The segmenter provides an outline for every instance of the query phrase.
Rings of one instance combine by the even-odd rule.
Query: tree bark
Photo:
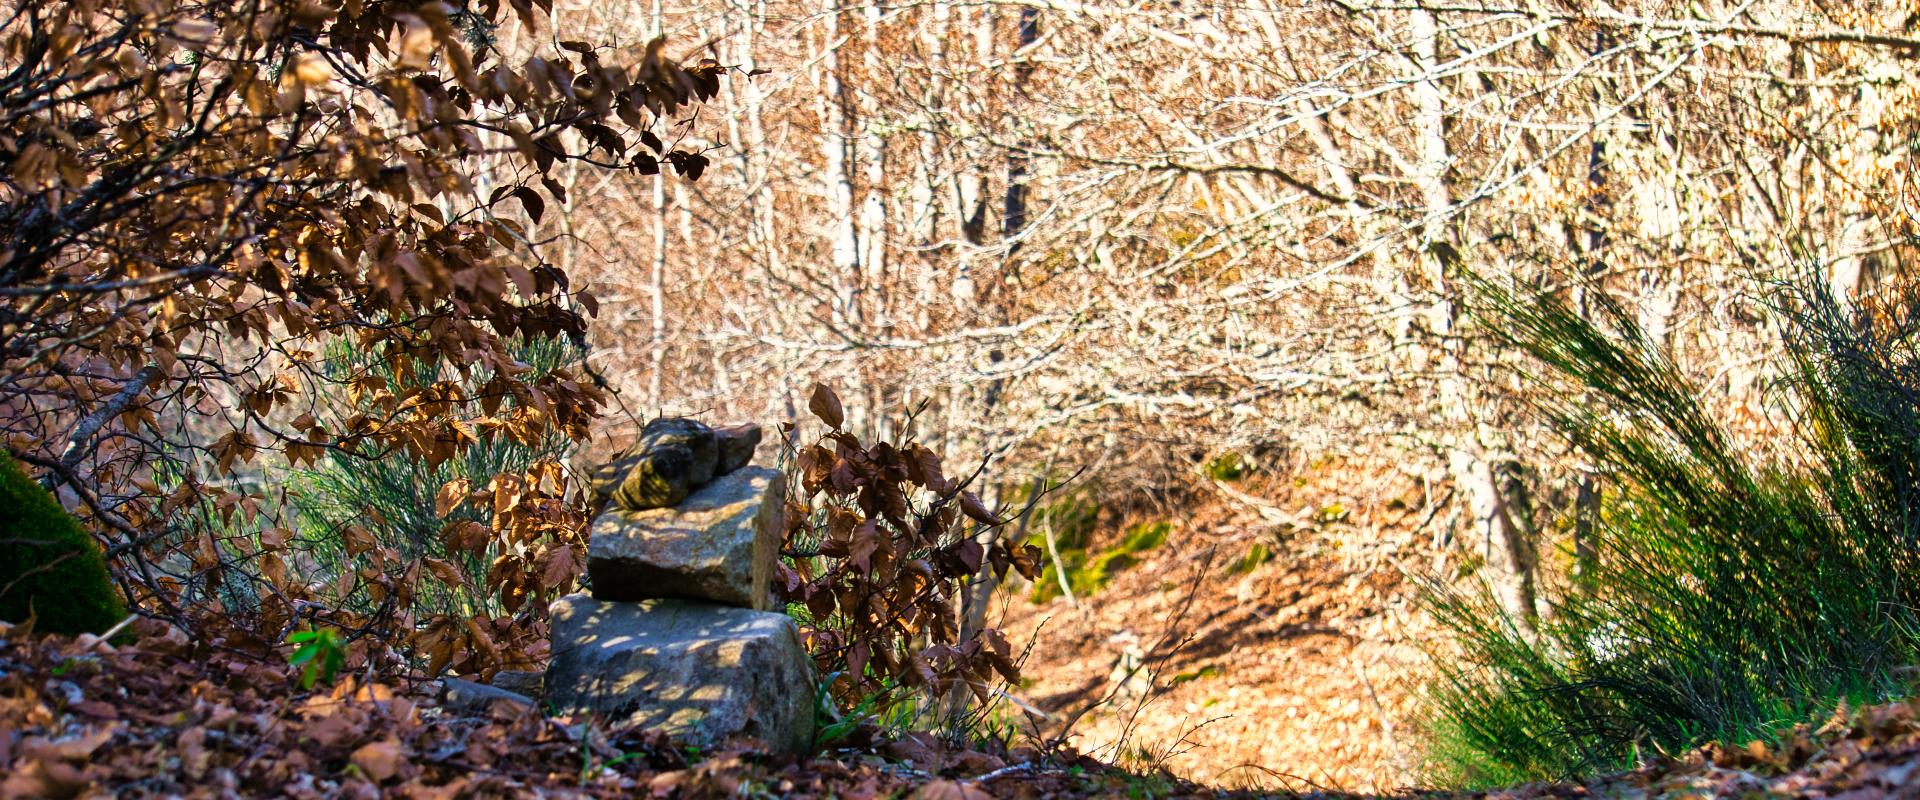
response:
[[[838,0],[828,0],[823,9],[825,22],[823,49],[820,61],[824,85],[820,100],[821,114],[821,144],[824,166],[822,177],[827,205],[827,225],[831,238],[831,280],[836,295],[832,315],[835,326],[844,326],[859,318],[858,293],[863,278],[860,268],[859,222],[855,210],[850,103],[840,58],[842,8]]]
[[[1456,240],[1457,221],[1447,174],[1451,161],[1446,129],[1446,101],[1438,76],[1438,22],[1433,12],[1421,7],[1410,12],[1413,58],[1420,75],[1412,88],[1416,103],[1414,123],[1418,162],[1417,184],[1424,207],[1420,230],[1421,259],[1431,299],[1427,315],[1428,331],[1437,343],[1441,414],[1454,439],[1448,459],[1454,482],[1464,490],[1477,540],[1484,543],[1483,552],[1490,582],[1504,610],[1524,629],[1532,631],[1536,617],[1533,562],[1526,518],[1531,511],[1513,492],[1520,485],[1519,470],[1505,456],[1497,462],[1488,456],[1497,446],[1481,439],[1481,404],[1473,396],[1455,331],[1460,301],[1451,274],[1458,266],[1460,247]]]

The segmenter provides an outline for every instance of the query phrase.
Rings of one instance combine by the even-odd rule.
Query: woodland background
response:
[[[1159,491],[1195,496],[1231,490],[1202,468],[1227,452],[1281,473],[1333,454],[1398,471],[1423,486],[1439,516],[1425,528],[1436,560],[1465,555],[1493,570],[1510,610],[1532,615],[1542,554],[1576,550],[1605,483],[1523,409],[1529,382],[1464,314],[1467,276],[1566,294],[1584,310],[1595,293],[1619,302],[1699,385],[1716,414],[1764,438],[1781,349],[1760,289],[1785,275],[1823,274],[1840,296],[1868,301],[1902,274],[1914,212],[1914,4],[1903,2],[1388,3],[1324,2],[1085,4],[1060,2],[674,5],[560,4],[555,27],[638,41],[651,21],[732,69],[686,145],[716,148],[701,183],[580,172],[570,185],[579,199],[540,227],[574,268],[607,291],[590,361],[638,418],[662,411],[757,419],[793,418],[810,380],[842,386],[853,424],[882,432],[901,408],[925,406],[918,426],[953,459],[998,453],[1003,488],[1079,470],[1108,503]],[[1296,509],[1265,508],[1275,522],[1305,524]]]
[[[1555,624],[1562,599],[1593,569],[1612,501],[1647,482],[1569,443],[1537,350],[1488,297],[1557,297],[1581,323],[1642,337],[1684,390],[1588,405],[1595,417],[1649,418],[1690,401],[1770,464],[1817,460],[1801,448],[1785,287],[1818,287],[1867,331],[1883,316],[1905,325],[1915,234],[1920,5],[1908,0],[1377,2],[1369,0],[1083,3],[1066,0],[511,2],[72,0],[14,4],[0,33],[0,199],[0,428],[11,454],[98,540],[126,608],[192,635],[195,651],[282,660],[291,635],[338,650],[339,670],[420,679],[540,667],[546,601],[581,587],[588,499],[583,477],[660,414],[775,425],[804,491],[789,542],[796,597],[827,597],[810,633],[840,643],[890,637],[835,696],[851,709],[900,680],[962,716],[965,697],[1032,695],[996,626],[1031,634],[1054,592],[1086,618],[1185,611],[1087,596],[1143,553],[1171,542],[1214,611],[1262,591],[1225,579],[1268,564],[1297,585],[1334,572],[1396,649],[1448,646],[1376,611],[1408,581],[1487,589],[1523,636]],[[890,573],[827,551],[853,519],[897,547]],[[865,617],[862,610],[915,559],[938,564],[937,585]],[[914,525],[883,516],[826,473],[851,463],[861,488],[910,498]],[[1160,650],[1120,642],[1123,666]],[[1259,641],[1222,651],[1271,661]],[[847,652],[815,653],[827,675]],[[1411,779],[1400,765],[1371,785]]]
[[[1779,390],[1792,379],[1777,287],[1810,278],[1866,309],[1903,291],[1914,228],[1915,4],[1910,2],[1328,2],[659,4],[663,28],[732,70],[695,141],[721,149],[700,183],[586,175],[580,202],[540,229],[614,297],[589,357],[638,419],[660,412],[790,419],[815,379],[841,387],[853,424],[881,433],[913,407],[917,432],[955,461],[996,454],[986,497],[1018,506],[1034,486],[1053,485],[1128,522],[1173,521],[1184,557],[1160,556],[1148,572],[1207,584],[1201,606],[1249,630],[1225,659],[1175,659],[1161,679],[1223,671],[1240,697],[1192,682],[1145,717],[1087,720],[1086,746],[1130,740],[1208,780],[1262,780],[1245,763],[1298,771],[1282,785],[1387,789],[1417,779],[1422,723],[1411,708],[1423,657],[1448,639],[1394,602],[1427,575],[1473,587],[1485,581],[1522,626],[1556,613],[1548,598],[1576,583],[1596,553],[1592,532],[1619,488],[1608,466],[1568,446],[1534,405],[1552,397],[1533,362],[1496,339],[1471,309],[1480,285],[1558,295],[1597,321],[1616,305],[1697,387],[1699,402],[1753,452],[1794,461],[1800,418]],[[1042,696],[1138,662],[1156,634],[1137,622],[1181,610],[1154,577],[1139,577],[1072,612],[1014,607],[1015,629],[1075,643],[1038,646]],[[1277,617],[1332,624],[1338,637],[1297,641],[1284,626],[1222,610],[1296,593],[1225,571],[1271,548],[1332,611],[1305,602]],[[557,8],[558,26],[638,39],[653,16],[585,2]],[[1079,566],[1051,547],[1058,582]],[[1229,715],[1189,742],[1189,728]]]

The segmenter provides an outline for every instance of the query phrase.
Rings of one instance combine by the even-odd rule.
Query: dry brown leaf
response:
[[[438,490],[435,500],[435,515],[443,518],[466,501],[472,493],[473,489],[471,480],[463,477],[449,481]]]
[[[830,428],[836,430],[840,429],[844,421],[844,410],[841,402],[834,390],[822,383],[816,383],[808,404],[809,410]]]
[[[368,777],[376,782],[385,782],[398,774],[406,762],[405,750],[398,740],[390,738],[366,744],[355,750],[350,757],[351,763],[361,769]]]
[[[919,788],[912,796],[916,800],[994,800],[993,795],[979,788],[964,782],[948,780],[937,780],[928,783]]]
[[[309,87],[318,87],[329,83],[334,77],[333,69],[323,56],[317,53],[308,52],[297,56],[291,74],[302,85]]]
[[[976,494],[971,491],[961,492],[960,501],[962,510],[970,518],[985,525],[999,525],[1003,522],[995,516],[985,505]]]
[[[542,585],[548,589],[556,589],[566,586],[584,571],[584,563],[576,546],[568,544],[557,544],[552,546],[540,557],[538,565]]]
[[[17,763],[0,783],[0,800],[11,800],[15,798],[63,798],[76,796],[87,790],[92,783],[80,767],[60,761],[30,760],[23,764]]]

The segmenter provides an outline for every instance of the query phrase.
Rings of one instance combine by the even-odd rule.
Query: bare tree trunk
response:
[[[1008,241],[1007,258],[1012,259],[1020,246],[1016,238],[1027,228],[1029,189],[1027,182],[1028,165],[1026,156],[1018,150],[1008,153],[1007,178],[1003,209],[1002,234]],[[1025,50],[1038,39],[1038,9],[1024,5],[1019,11],[1016,47],[1012,55],[1019,60],[1016,64],[1014,86],[1016,95],[1008,101],[1017,104],[1033,71]]]
[[[1008,157],[1008,173],[1003,205],[1002,234],[1007,241],[1006,260],[1011,261],[1018,251],[1017,237],[1024,231],[1027,220],[1028,192],[1025,157],[1012,152]],[[980,575],[970,587],[963,606],[960,641],[972,640],[985,627],[986,613],[999,580],[990,570]],[[1019,12],[1015,55],[1024,56],[1024,50],[1037,41],[1039,28],[1038,9],[1023,6]],[[995,378],[985,388],[979,419],[992,420],[1003,389],[1002,380]],[[1019,103],[1032,68],[1023,61],[1015,67],[1014,96],[1008,99],[1008,103]],[[956,722],[966,709],[966,694],[957,692],[949,698],[948,719]],[[982,546],[991,547],[1000,533],[998,528],[981,533],[980,539]],[[1000,348],[989,351],[989,363],[998,364],[1005,358]],[[996,490],[993,497],[985,498],[990,505],[998,502],[1003,493]],[[999,323],[1006,323],[1006,310],[1003,306],[995,309],[1000,316]],[[1036,478],[1032,491],[1038,493],[1044,480],[1043,476]],[[1024,536],[1026,520],[1023,515],[1016,536]]]
[[[667,343],[664,294],[668,247],[668,215],[663,172],[654,176],[651,197],[654,208],[654,246],[650,263],[649,287],[650,313],[649,369],[647,402],[649,414],[659,414],[664,407],[663,376]]]
[[[1576,586],[1584,590],[1591,588],[1591,579],[1598,564],[1598,553],[1595,546],[1594,529],[1597,523],[1601,502],[1601,496],[1597,477],[1589,471],[1582,470],[1577,482],[1572,535],[1575,552],[1575,560],[1573,576]]]
[[[1842,228],[1837,239],[1838,252],[1832,258],[1829,272],[1830,292],[1842,308],[1851,308],[1854,302],[1873,291],[1878,282],[1881,258],[1879,254],[1887,236],[1878,216],[1865,204],[1864,191],[1843,191],[1838,193],[1843,199]],[[1879,157],[1883,138],[1881,120],[1885,104],[1880,85],[1873,81],[1861,81],[1852,91],[1856,93],[1851,104],[1856,130],[1850,145],[1849,167],[1858,174]],[[1899,70],[1891,69],[1891,74],[1900,74]]]
[[[764,117],[764,90],[754,82],[752,75],[758,64],[755,47],[766,18],[765,0],[753,0],[743,27],[743,35],[739,47],[742,78],[740,82],[749,147],[743,149],[743,159],[746,170],[745,183],[751,193],[753,223],[750,227],[750,236],[757,240],[757,249],[767,269],[774,274],[784,273],[784,260],[778,247],[773,192],[769,179],[772,161]]]
[[[1596,133],[1589,146],[1587,172],[1587,200],[1582,209],[1585,218],[1573,227],[1572,244],[1579,256],[1573,291],[1576,305],[1582,317],[1590,319],[1593,311],[1593,293],[1604,291],[1601,283],[1608,270],[1605,252],[1608,247],[1613,203],[1609,188],[1608,143],[1606,137]],[[1575,553],[1573,576],[1577,588],[1591,588],[1589,580],[1597,563],[1598,555],[1593,538],[1600,506],[1598,476],[1588,469],[1577,467],[1576,492],[1573,509],[1572,542]],[[1611,46],[1611,36],[1604,32],[1596,32],[1590,55],[1597,57]],[[1595,113],[1612,99],[1612,81],[1604,81],[1605,93],[1596,90],[1594,100]]]
[[[828,0],[824,8],[825,32],[820,64],[823,72],[824,90],[821,94],[821,143],[824,165],[822,176],[827,204],[828,228],[831,232],[831,279],[836,296],[832,314],[835,325],[844,325],[859,318],[858,295],[861,282],[858,220],[854,207],[855,198],[853,166],[850,150],[852,142],[848,90],[845,84],[840,57],[842,8],[838,0]]]
[[[886,290],[888,212],[885,138],[879,132],[875,123],[881,116],[879,105],[867,91],[861,94],[862,130],[857,140],[865,194],[861,204],[859,261],[864,275],[864,288],[871,296],[867,303],[876,307],[879,319],[888,319],[889,315],[879,307],[884,301]],[[866,45],[862,54],[865,80],[875,82],[882,73],[880,27],[885,9],[877,0],[864,6]]]
[[[1428,330],[1437,341],[1441,414],[1453,433],[1448,464],[1455,482],[1464,492],[1494,589],[1505,611],[1530,631],[1536,618],[1533,563],[1524,514],[1531,512],[1510,494],[1519,482],[1518,471],[1505,457],[1498,464],[1488,457],[1495,447],[1481,439],[1478,404],[1472,396],[1455,330],[1460,301],[1451,277],[1460,257],[1455,231],[1457,225],[1447,174],[1451,160],[1446,131],[1446,99],[1435,73],[1438,65],[1438,26],[1434,13],[1423,8],[1410,11],[1413,57],[1420,76],[1413,87],[1416,105],[1414,127],[1417,138],[1418,173],[1416,179],[1424,207],[1420,240],[1425,277],[1432,298],[1427,317]]]
[[[668,248],[668,216],[665,185],[666,170],[655,173],[652,185],[652,202],[654,214],[654,242],[649,280],[650,312],[649,367],[647,414],[656,415],[662,412],[664,402],[663,387],[663,376],[667,343],[664,295]],[[663,15],[662,0],[653,0],[653,36],[661,36]]]

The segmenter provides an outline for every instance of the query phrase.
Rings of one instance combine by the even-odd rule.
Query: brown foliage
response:
[[[310,465],[329,453],[439,464],[500,437],[527,444],[555,432],[582,439],[604,396],[594,379],[570,368],[535,375],[508,352],[513,338],[582,338],[597,302],[540,255],[534,224],[567,194],[550,173],[571,163],[657,174],[665,163],[691,179],[706,167],[702,154],[673,149],[650,129],[716,93],[719,65],[677,66],[658,39],[632,53],[567,40],[556,51],[509,58],[495,32],[517,26],[524,40],[541,17],[532,0],[462,4],[373,0],[244,0],[238,2],[61,0],[13,4],[0,27],[0,375],[0,430],[9,448],[85,511],[138,607],[177,618],[234,620],[276,642],[302,613],[358,629],[408,629],[406,607],[415,578],[446,566],[401,558],[348,528],[343,540],[365,569],[341,578],[372,597],[384,618],[355,618],[317,605],[288,573],[287,532],[265,513],[259,470],[271,464]],[[565,477],[552,463],[487,484],[494,524],[446,531],[453,550],[493,553],[487,584],[520,619],[429,621],[422,643],[438,667],[475,653],[496,653],[503,631],[531,632],[530,613],[579,574],[582,516]],[[317,352],[336,339],[372,355],[379,368],[329,373]],[[322,412],[341,395],[363,410],[337,421]],[[443,374],[418,386],[389,385],[384,374]]]
[[[797,490],[790,493],[785,551],[794,561],[781,567],[786,600],[806,606],[810,619],[803,633],[822,673],[845,676],[832,687],[840,700],[851,700],[898,685],[943,695],[962,684],[984,703],[994,682],[1020,679],[1007,640],[997,629],[963,632],[954,604],[967,584],[992,571],[1003,578],[1010,567],[1030,579],[1038,575],[1039,549],[996,540],[984,546],[977,533],[1002,523],[967,486],[978,474],[961,481],[945,476],[940,455],[912,440],[866,443],[842,428],[841,400],[830,388],[817,384],[808,406],[829,430],[817,440],[791,453]]]
[[[490,525],[457,519],[448,522],[442,534],[449,553],[494,554],[485,579],[485,590],[497,595],[503,609],[515,616],[486,619],[437,615],[410,637],[416,653],[426,659],[428,672],[436,675],[448,667],[465,674],[490,674],[497,668],[533,668],[544,662],[544,609],[549,601],[571,590],[585,570],[587,520],[580,490],[570,487],[570,475],[554,460],[541,460],[524,474],[496,474],[485,488],[473,489],[467,479],[454,480],[442,488],[436,510],[443,518],[463,504],[471,503],[491,507]],[[459,586],[467,580],[456,567],[440,559],[423,558],[411,570],[413,580],[421,566],[441,582]]]
[[[1659,756],[1635,771],[1602,777],[1570,792],[1585,796],[1656,797],[1910,797],[1914,784],[1912,776],[1920,769],[1920,705],[1901,703],[1850,709],[1843,703],[1819,728],[1803,723],[1781,730],[1770,743],[1758,739],[1742,744],[1714,744],[1670,756]],[[1517,798],[1569,796],[1566,784],[1528,784],[1503,794]]]

